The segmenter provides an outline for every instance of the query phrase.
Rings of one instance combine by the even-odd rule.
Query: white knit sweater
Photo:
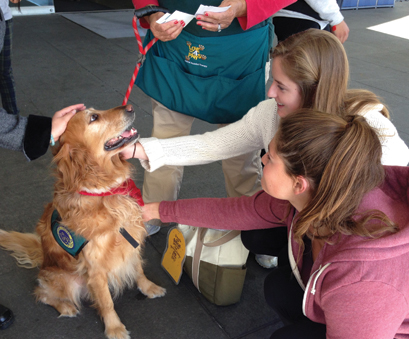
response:
[[[200,135],[196,135],[166,139],[148,138],[143,138],[139,141],[142,145],[150,161],[141,160],[142,166],[149,171],[153,171],[162,166],[167,165],[185,166],[205,164],[262,149],[267,149],[277,130],[280,118],[277,114],[277,106],[274,98],[263,101],[253,108],[240,120],[220,129]],[[399,136],[395,127],[390,120],[383,116],[379,111],[383,107],[379,106],[363,114],[370,126],[378,130],[383,148],[382,164],[389,165],[406,166],[409,161],[409,149]]]

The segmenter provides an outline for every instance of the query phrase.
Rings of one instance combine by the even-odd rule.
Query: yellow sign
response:
[[[186,254],[186,249],[185,240],[183,234],[176,226],[168,232],[168,236],[166,248],[162,258],[162,266],[172,279],[176,285],[178,284],[182,275],[183,271],[183,265],[185,260]]]

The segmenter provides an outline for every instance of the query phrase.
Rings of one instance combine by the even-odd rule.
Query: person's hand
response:
[[[120,154],[122,158],[126,160],[126,159],[135,158],[143,160],[148,160],[148,158],[143,147],[142,146],[139,142],[135,142],[137,143],[128,146],[123,149]]]
[[[86,107],[82,104],[77,104],[65,108],[55,113],[52,119],[52,125],[51,134],[53,137],[54,141],[57,141],[61,135],[62,134],[63,134],[66,128],[68,122],[74,115],[77,111],[84,110]]]
[[[233,20],[237,17],[242,17],[247,15],[247,5],[245,0],[224,0],[219,7],[224,7],[231,6],[227,11],[220,13],[210,12],[206,12],[205,15],[199,15],[195,18],[199,21],[197,21],[197,25],[202,26],[202,28],[210,31],[218,32],[219,23],[222,30],[229,27]]]
[[[142,208],[142,218],[144,222],[146,222],[153,219],[158,219],[160,220],[159,208],[160,202],[152,202],[154,203],[149,203],[145,204]]]
[[[155,37],[164,42],[176,39],[182,31],[185,24],[183,21],[179,21],[175,20],[165,23],[161,24],[156,23],[157,20],[165,14],[161,12],[158,12],[144,18],[148,23],[150,25],[150,29]]]
[[[349,33],[349,28],[345,22],[346,21],[342,21],[342,22],[331,28],[332,33],[339,39],[341,43],[343,43],[348,39]]]
[[[11,0],[9,1],[15,4],[16,4],[22,1],[20,0]]]

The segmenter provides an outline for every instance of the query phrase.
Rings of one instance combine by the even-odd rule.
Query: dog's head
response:
[[[57,176],[62,190],[71,191],[85,190],[96,192],[106,191],[119,184],[130,176],[130,163],[120,158],[119,154],[123,148],[136,142],[139,136],[137,132],[132,126],[135,119],[135,113],[131,105],[113,108],[105,111],[96,110],[92,108],[77,112],[69,122],[66,131],[60,138],[60,144],[54,151],[54,161],[57,165]]]

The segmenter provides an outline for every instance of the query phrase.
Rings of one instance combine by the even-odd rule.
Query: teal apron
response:
[[[135,84],[148,95],[170,109],[212,123],[231,123],[238,120],[261,101],[265,99],[265,66],[269,50],[269,24],[257,29],[227,36],[199,37],[183,31],[177,39],[166,42],[159,41],[148,51],[146,59],[138,74]],[[149,30],[144,42],[149,42],[154,37]]]

